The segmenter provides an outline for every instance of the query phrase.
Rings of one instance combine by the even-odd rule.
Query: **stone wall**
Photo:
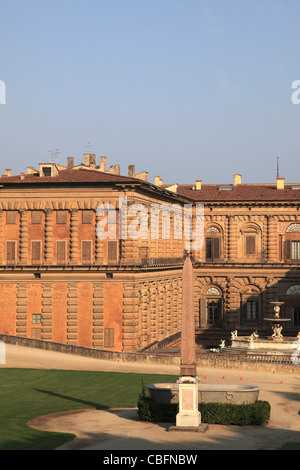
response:
[[[178,375],[180,372],[180,354],[176,355],[145,353],[130,353],[106,351],[92,348],[85,348],[76,346],[18,337],[0,334],[0,339],[8,344],[12,344],[24,347],[29,347],[37,349],[37,354],[39,349],[93,358],[96,359],[109,360],[117,362],[140,363],[168,365],[178,365]],[[249,362],[245,360],[243,355],[232,355],[222,357],[216,354],[211,354],[210,356],[206,355],[201,357],[201,355],[197,357],[197,367],[202,368],[210,368],[227,369],[250,370],[260,372],[266,372],[287,374],[294,373],[299,374],[300,370],[300,365],[294,364],[281,364],[275,361],[267,363],[257,362]]]

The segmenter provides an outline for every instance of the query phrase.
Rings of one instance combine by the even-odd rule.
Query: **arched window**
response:
[[[295,328],[300,326],[300,285],[295,284],[289,287],[286,292],[287,300],[286,298],[286,303],[290,311],[292,319],[292,324]]]
[[[221,295],[220,291],[216,288],[214,287],[212,287],[208,289],[206,295],[209,296],[221,296]]]
[[[259,318],[261,314],[261,292],[256,286],[252,285],[248,285],[244,287],[241,293],[241,310],[242,316],[241,320],[242,324],[248,324],[246,323],[252,324],[258,322]]]
[[[298,223],[293,223],[288,226],[286,230],[285,250],[286,258],[287,260],[294,261],[300,261],[300,224]]]
[[[300,285],[293,285],[289,287],[286,292],[286,295],[290,295],[294,296],[295,295],[300,296]]]
[[[222,300],[222,295],[220,290],[216,287],[209,287],[206,292],[206,324],[212,326],[221,326]]]
[[[209,261],[216,261],[221,259],[222,253],[222,233],[220,228],[214,225],[211,226],[206,229],[206,238],[205,242],[206,250],[206,260]]]
[[[286,232],[291,233],[295,233],[300,232],[300,224],[298,223],[294,223],[290,225],[289,225],[287,229],[286,228]]]

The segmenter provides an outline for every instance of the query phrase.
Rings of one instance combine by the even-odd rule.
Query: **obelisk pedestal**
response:
[[[201,415],[198,409],[198,380],[194,377],[180,377],[177,383],[179,384],[179,411],[176,416],[176,426],[182,428],[198,428],[201,423]]]

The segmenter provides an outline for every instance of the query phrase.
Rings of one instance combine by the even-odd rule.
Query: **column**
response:
[[[52,339],[52,283],[48,283],[43,285],[43,289],[42,310],[42,339],[45,340],[51,341]]]
[[[95,348],[104,348],[103,325],[103,283],[94,283],[93,306],[93,329],[94,333],[93,338],[93,344]]]
[[[28,231],[27,214],[27,210],[21,210],[19,211],[20,215],[20,224],[19,243],[19,264],[28,264]]]
[[[229,216],[228,231],[228,257],[229,261],[232,261],[237,259],[237,253],[238,255],[237,247],[238,249],[237,238],[238,237],[237,230],[237,224],[235,216]]]
[[[16,324],[16,336],[21,337],[27,337],[27,285],[24,283],[20,283],[19,285],[18,283],[17,301]]]
[[[77,320],[78,304],[77,283],[70,283],[68,286],[69,290],[68,295],[67,321],[67,344],[77,345]]]
[[[78,210],[76,209],[72,209],[71,211],[70,232],[70,264],[78,264],[78,214]]]
[[[53,264],[53,219],[52,214],[53,216],[53,211],[51,210],[46,210],[45,217],[45,249],[44,247],[45,255],[45,264],[50,265],[48,264]]]
[[[278,257],[278,247],[277,226],[277,222],[275,219],[275,217],[270,215],[267,219],[268,220],[267,231],[267,247],[268,261],[273,261],[277,259]]]
[[[3,212],[4,211],[0,210],[0,265],[5,264],[5,250],[3,236]]]

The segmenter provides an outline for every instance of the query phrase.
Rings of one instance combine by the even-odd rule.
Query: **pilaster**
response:
[[[20,213],[20,222],[19,243],[19,264],[24,265],[24,264],[28,264],[28,227],[27,214],[27,210],[23,209],[19,211]]]
[[[48,209],[45,214],[45,264],[50,265],[48,264],[53,264],[53,215],[53,211]]]
[[[76,209],[71,209],[70,230],[70,264],[78,264],[79,261],[78,256],[78,210]]]

